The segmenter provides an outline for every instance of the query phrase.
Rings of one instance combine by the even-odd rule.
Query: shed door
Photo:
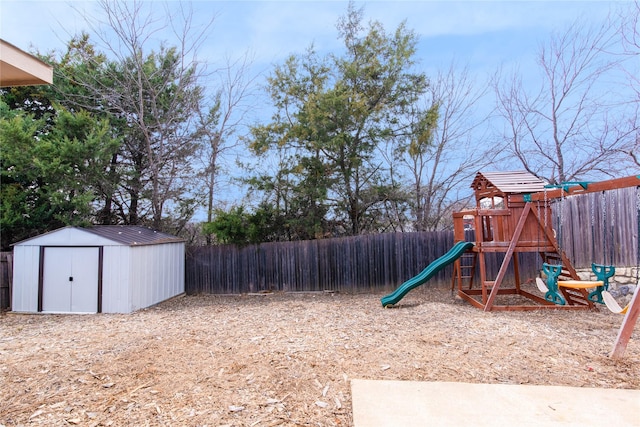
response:
[[[94,313],[98,311],[98,295],[99,247],[47,247],[44,251],[43,286],[42,310],[49,312],[63,312]]]

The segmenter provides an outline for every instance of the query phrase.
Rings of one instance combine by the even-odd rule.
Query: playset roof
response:
[[[531,193],[543,191],[546,183],[534,175],[526,171],[508,171],[504,172],[478,172],[471,186],[477,193],[485,196],[501,194],[514,194]]]

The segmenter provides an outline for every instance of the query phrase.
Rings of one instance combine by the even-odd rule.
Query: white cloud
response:
[[[347,1],[194,1],[197,18],[205,20],[217,14],[208,51],[217,54],[252,50],[261,61],[280,60],[292,52],[302,52],[313,42],[320,51],[338,50],[340,46],[335,27],[338,18],[346,13]],[[567,23],[581,14],[602,18],[607,12],[611,2],[469,1],[405,1],[370,1],[355,3],[365,7],[365,18],[381,21],[390,32],[401,22],[407,20],[408,27],[424,38],[445,36],[482,35],[498,31],[512,30],[518,32],[535,27],[543,32]],[[3,0],[0,4],[1,17],[0,36],[26,50],[32,44],[42,51],[63,47],[72,35],[85,28],[83,13],[95,13],[96,2],[88,0],[80,1],[27,1]]]

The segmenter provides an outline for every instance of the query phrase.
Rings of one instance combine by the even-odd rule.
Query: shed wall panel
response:
[[[130,255],[131,249],[127,246],[110,246],[104,247],[103,266],[103,284],[102,313],[128,313],[133,311],[130,300]]]
[[[38,306],[39,258],[40,247],[36,246],[14,246],[14,253],[13,287],[12,298],[12,310],[16,312],[37,312]]]
[[[173,243],[169,244],[135,247],[131,247],[131,293],[132,309],[135,310],[155,304],[177,295],[184,293],[184,243]]]

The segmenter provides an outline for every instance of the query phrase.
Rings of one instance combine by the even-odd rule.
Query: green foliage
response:
[[[138,39],[120,41],[127,47],[123,52],[111,51],[109,57],[95,49],[87,34],[82,34],[69,41],[66,51],[55,64],[54,87],[58,101],[70,110],[88,110],[95,117],[108,119],[111,126],[110,132],[121,139],[120,149],[113,155],[107,177],[100,189],[101,208],[95,220],[100,223],[149,224],[156,228],[172,232],[181,229],[192,216],[199,199],[193,197],[194,178],[196,174],[192,169],[192,162],[198,150],[196,133],[193,121],[202,90],[197,84],[194,66],[186,62],[179,49],[162,45],[155,51],[145,52]]]
[[[90,222],[95,210],[95,202],[111,158],[118,146],[118,141],[111,137],[108,122],[95,119],[85,111],[73,113],[54,105],[51,117],[37,120],[32,116],[19,111],[9,110],[7,105],[0,101],[0,194],[1,198],[0,227],[2,231],[2,247],[36,234],[66,225],[84,224]]]
[[[219,243],[243,245],[279,240],[281,223],[278,219],[274,210],[269,205],[262,205],[252,213],[245,212],[243,205],[236,207],[227,212],[223,210],[214,210],[215,217],[213,221],[203,223],[203,234],[208,235],[215,235],[216,239]]]
[[[362,12],[350,4],[348,13],[337,25],[345,46],[344,56],[319,57],[312,48],[304,55],[292,56],[282,65],[277,67],[269,79],[269,92],[276,108],[271,123],[253,128],[250,147],[256,155],[274,156],[279,159],[279,169],[266,179],[264,175],[254,183],[253,189],[263,191],[267,200],[274,204],[284,217],[293,238],[308,238],[328,234],[357,234],[368,231],[378,231],[375,221],[364,220],[389,199],[383,195],[394,185],[390,172],[382,167],[378,154],[383,144],[404,140],[406,134],[415,129],[416,142],[427,145],[430,140],[426,130],[433,116],[418,112],[417,104],[427,88],[426,75],[412,72],[417,37],[401,24],[394,33],[386,33],[380,23],[373,22],[365,29],[362,24]]]

